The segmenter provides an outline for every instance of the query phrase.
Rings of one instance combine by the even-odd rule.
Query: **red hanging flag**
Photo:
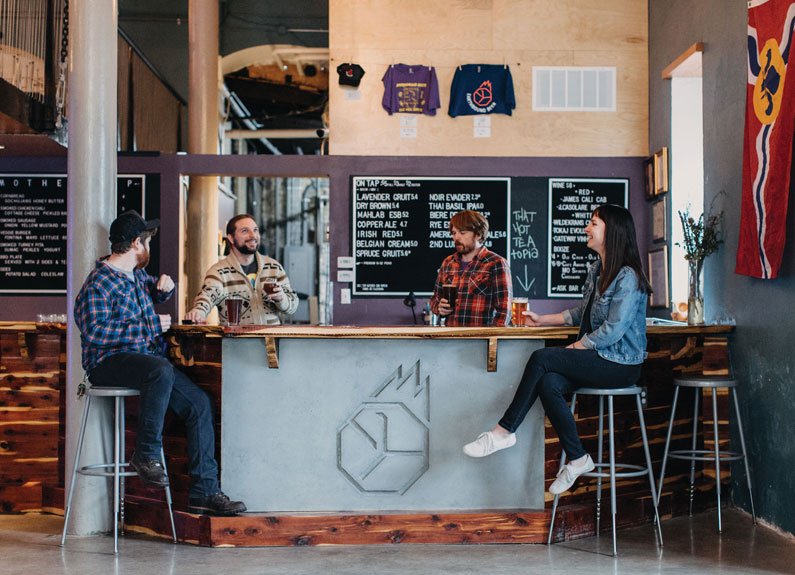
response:
[[[735,273],[767,279],[776,278],[782,258],[786,235],[785,225],[789,187],[795,107],[795,78],[786,83],[787,67],[795,21],[795,3],[791,0],[751,0],[748,4],[748,69],[743,166],[743,179],[740,233]]]

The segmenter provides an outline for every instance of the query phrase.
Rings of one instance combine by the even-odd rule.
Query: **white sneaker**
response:
[[[586,460],[584,464],[579,466],[575,466],[571,464],[567,464],[558,472],[556,480],[550,485],[549,492],[554,495],[558,495],[568,490],[574,483],[579,476],[592,470],[596,467],[590,455],[586,455]]]
[[[482,433],[475,441],[465,445],[462,452],[471,457],[478,458],[487,456],[497,451],[511,447],[516,443],[516,437],[514,432],[504,437],[495,436],[492,431]]]

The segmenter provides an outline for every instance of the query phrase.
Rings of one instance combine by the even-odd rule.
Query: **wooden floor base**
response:
[[[437,513],[381,512],[371,514],[295,513],[290,514],[256,513],[233,517],[215,517],[194,515],[180,511],[174,511],[178,540],[209,547],[284,546],[420,543],[464,544],[503,543],[546,543],[549,526],[550,513],[542,510],[482,510],[474,512],[441,512]],[[151,502],[127,501],[126,510],[128,530],[157,536],[170,537],[170,526],[165,506],[158,514],[152,513]]]
[[[178,510],[174,512],[177,537],[180,542],[210,547],[346,545],[413,543],[450,544],[547,543],[552,510],[513,510],[494,510],[419,512],[383,512],[342,514],[329,512],[251,513],[233,517],[216,517],[196,515]],[[132,496],[126,500],[126,522],[128,531],[171,539],[171,528],[165,503]],[[570,504],[559,507],[555,519],[553,542],[576,539],[595,534],[596,508],[594,504]],[[650,502],[637,498],[632,506],[624,502],[617,518],[617,528],[623,528],[650,522],[654,515]],[[665,493],[661,499],[660,514],[662,520],[687,513],[687,493]],[[601,531],[607,533],[611,528],[609,499],[603,499]],[[694,508],[696,512],[715,506],[708,489],[707,496],[700,498]]]

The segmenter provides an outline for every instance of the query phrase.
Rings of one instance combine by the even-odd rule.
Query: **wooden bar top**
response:
[[[333,338],[434,339],[564,339],[577,334],[579,328],[570,326],[542,327],[441,327],[415,326],[324,326],[290,325],[261,326],[253,325],[229,326],[211,325],[175,325],[170,329],[178,335],[213,337],[259,337],[320,339]],[[726,334],[734,331],[734,326],[720,325],[689,326],[684,325],[647,325],[647,334],[666,335]]]
[[[9,321],[0,321],[0,332],[28,332],[51,333],[65,333],[66,329],[66,323],[55,323],[49,322],[43,323],[28,321],[19,321],[15,322]]]
[[[418,326],[341,326],[285,325],[264,326],[258,325],[223,326],[218,325],[172,325],[171,331],[180,335],[212,337],[259,337],[325,339],[329,338],[436,339],[564,339],[577,334],[578,328],[574,326],[534,327],[440,327]],[[646,334],[667,335],[728,334],[734,330],[736,326],[724,325],[705,325],[699,326],[677,325],[649,325]],[[61,333],[66,331],[66,323],[43,323],[28,321],[0,321],[0,332],[20,332]]]

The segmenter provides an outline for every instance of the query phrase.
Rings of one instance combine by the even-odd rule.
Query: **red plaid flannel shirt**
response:
[[[434,293],[430,301],[432,311],[437,314],[443,284],[458,285],[458,295],[453,313],[447,316],[446,325],[464,327],[495,326],[505,326],[510,325],[512,283],[508,263],[504,258],[482,247],[465,271],[461,272],[460,257],[457,253],[449,256],[443,261],[436,279]]]

